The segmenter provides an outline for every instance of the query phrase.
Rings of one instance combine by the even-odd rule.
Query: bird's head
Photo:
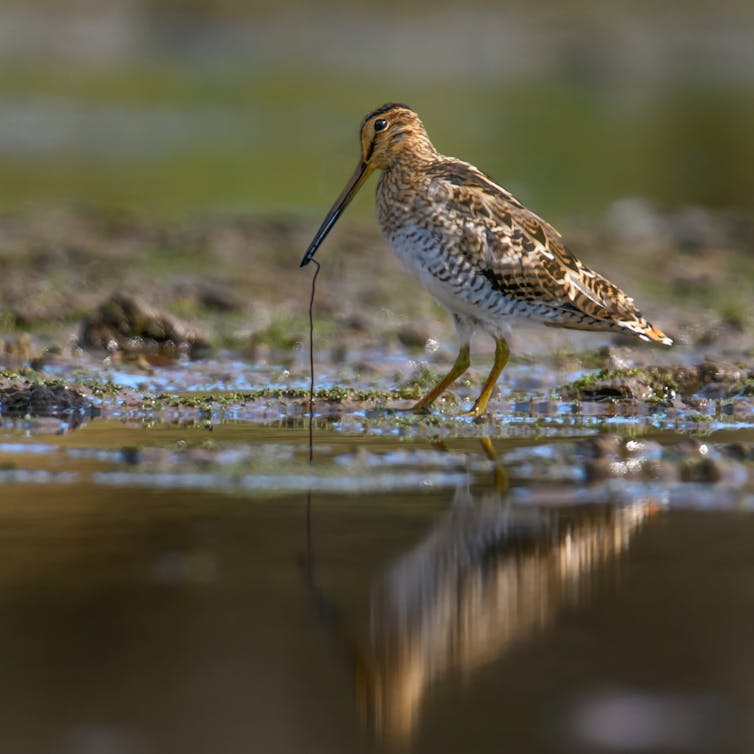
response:
[[[321,226],[315,235],[302,260],[301,266],[308,264],[327,235],[347,206],[372,172],[379,169],[387,169],[399,159],[410,156],[417,159],[426,154],[431,156],[435,151],[417,114],[407,106],[399,103],[388,103],[369,113],[362,122],[360,134],[361,158],[352,176],[326,216]]]
[[[413,154],[424,151],[429,141],[423,123],[415,112],[405,105],[397,103],[389,103],[378,108],[366,116],[362,122],[360,135],[362,156],[362,164],[366,165],[367,174],[374,170],[387,168],[398,158],[405,153]]]

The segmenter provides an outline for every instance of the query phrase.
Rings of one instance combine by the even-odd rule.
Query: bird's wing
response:
[[[460,246],[474,264],[503,295],[526,302],[538,302],[561,312],[566,319],[582,314],[591,319],[608,321],[618,324],[623,320],[629,321],[642,317],[630,298],[606,279],[581,262],[566,249],[557,230],[525,207],[508,192],[483,173],[467,163],[449,158],[430,169],[430,194],[434,200],[446,203],[449,214],[463,219],[463,242]]]

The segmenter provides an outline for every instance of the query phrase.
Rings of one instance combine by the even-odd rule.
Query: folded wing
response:
[[[557,230],[525,207],[509,193],[476,168],[466,163],[449,158],[432,170],[431,189],[435,199],[447,202],[449,214],[464,218],[462,250],[498,291],[507,297],[524,302],[536,303],[542,312],[541,320],[547,325],[579,329],[596,330],[626,329],[643,339],[672,344],[671,339],[644,319],[633,300],[612,283],[580,261],[566,249]]]

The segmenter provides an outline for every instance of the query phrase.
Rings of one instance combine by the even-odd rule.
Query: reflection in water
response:
[[[457,491],[452,508],[414,549],[402,556],[385,572],[371,592],[371,634],[368,649],[357,652],[355,673],[357,702],[365,723],[379,737],[396,741],[409,739],[418,719],[422,698],[432,682],[452,671],[466,673],[505,654],[510,647],[547,627],[565,607],[583,603],[601,566],[617,556],[656,506],[645,502],[623,507],[594,507],[564,510],[523,508],[506,504],[499,493],[476,499],[467,491]]]

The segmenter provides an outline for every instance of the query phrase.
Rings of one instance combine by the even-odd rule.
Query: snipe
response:
[[[368,114],[361,124],[361,158],[355,172],[328,213],[302,259],[301,266],[307,265],[354,195],[374,170],[383,170],[377,189],[377,218],[384,237],[405,266],[452,315],[461,342],[458,357],[448,374],[417,403],[414,410],[427,409],[470,365],[470,338],[477,328],[493,336],[496,344],[494,364],[470,414],[483,413],[510,352],[503,333],[512,314],[539,321],[546,325],[584,330],[629,332],[644,340],[671,345],[673,341],[642,316],[630,297],[568,252],[559,233],[476,167],[457,159],[441,155],[432,144],[418,115],[404,104],[388,103]]]

